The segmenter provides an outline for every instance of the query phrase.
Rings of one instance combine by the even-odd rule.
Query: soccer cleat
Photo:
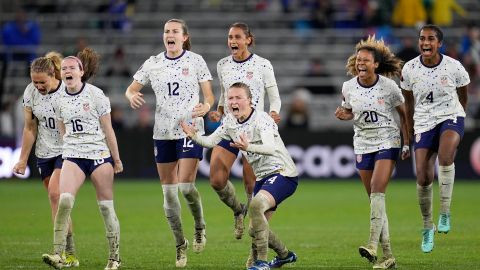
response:
[[[428,253],[432,251],[434,246],[434,241],[435,227],[434,225],[432,229],[423,229],[422,232],[422,239],[421,248],[424,253]]]
[[[273,258],[273,260],[268,263],[270,268],[279,268],[288,263],[292,263],[296,262],[298,258],[296,254],[292,251],[289,251],[286,257],[284,258],[280,258],[278,255]]]
[[[381,261],[379,261],[373,265],[373,269],[396,269],[396,261],[394,257],[390,257],[388,258],[384,257]]]
[[[438,227],[438,232],[441,233],[448,233],[450,230],[450,214],[448,213],[441,213],[439,218]]]
[[[265,261],[260,260],[256,260],[254,264],[250,267],[246,269],[249,270],[268,270],[270,269],[269,264]]]
[[[70,253],[64,253],[62,256],[63,259],[64,257],[64,264],[63,262],[64,268],[79,267],[79,261],[75,255]]]
[[[205,229],[196,229],[195,234],[194,232],[193,246],[193,250],[195,253],[199,253],[203,251],[205,247],[207,239],[206,238],[206,234]]]
[[[236,239],[241,239],[243,235],[244,231],[244,219],[246,211],[246,207],[243,203],[242,205],[241,203],[242,211],[236,215],[234,215],[234,234]]]
[[[372,248],[367,245],[368,246],[360,246],[359,249],[360,256],[366,258],[369,262],[374,263],[377,261],[377,257],[376,250]]]
[[[105,268],[103,269],[106,270],[116,270],[120,269],[121,263],[121,261],[113,260],[114,259],[109,259]]]
[[[58,254],[43,254],[42,257],[43,261],[47,264],[51,266],[56,269],[60,269],[64,268],[63,262],[64,264],[63,258]]]
[[[187,262],[187,257],[188,241],[186,238],[184,244],[180,245],[176,247],[176,267],[181,268],[185,267]]]

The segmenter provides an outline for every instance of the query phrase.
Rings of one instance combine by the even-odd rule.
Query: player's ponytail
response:
[[[84,75],[83,73],[82,79],[81,77],[82,82],[86,82],[97,74],[100,58],[99,54],[95,52],[92,48],[86,47],[81,51],[77,53],[77,57],[79,58],[83,65]]]
[[[61,80],[60,70],[61,68],[62,55],[60,53],[52,51],[52,52],[47,53],[45,56],[36,58],[31,64],[30,67],[30,72],[41,73],[45,73],[49,76],[54,77],[57,79]]]

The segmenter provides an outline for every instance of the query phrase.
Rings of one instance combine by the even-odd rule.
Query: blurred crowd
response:
[[[443,53],[461,61],[470,74],[469,99],[474,105],[469,107],[468,115],[480,120],[480,110],[478,106],[480,102],[480,28],[461,5],[454,0],[274,0],[251,0],[245,1],[223,0],[215,0],[189,1],[174,1],[173,8],[175,12],[198,10],[216,10],[283,14],[295,18],[290,21],[289,27],[301,38],[308,42],[312,34],[319,29],[344,29],[359,28],[364,29],[366,34],[374,34],[384,39],[403,62],[418,56],[416,33],[416,27],[428,23],[433,23],[447,29],[451,27],[462,28],[463,34],[459,40],[447,37],[442,48]],[[55,13],[73,14],[79,7],[101,15],[91,21],[92,27],[100,29],[107,29],[127,33],[134,30],[135,26],[131,19],[135,16],[137,1],[131,0],[79,1],[53,0],[33,1],[24,0],[12,5],[0,2],[0,10],[5,13],[14,14],[10,20],[1,20],[0,73],[0,139],[13,138],[19,133],[17,122],[21,122],[21,97],[8,95],[9,89],[4,85],[7,76],[24,76],[28,78],[29,64],[38,54],[38,48],[42,41],[42,32],[53,29],[43,29],[34,14]],[[326,96],[338,96],[340,92],[339,83],[334,81],[336,76],[324,59],[313,57],[303,69],[304,83],[288,90],[289,94],[282,98],[284,105],[282,109],[284,117],[281,127],[309,129],[311,122],[312,100]],[[112,111],[112,120],[115,129],[133,128],[150,130],[153,123],[152,108],[146,106],[134,116],[129,115],[125,117],[122,106],[113,106]],[[113,79],[124,78],[130,80],[133,73],[127,59],[128,52],[122,45],[118,45],[110,58],[103,62],[100,76]],[[63,55],[74,55],[93,41],[79,35],[76,44],[66,44]],[[397,29],[412,29],[411,35],[398,37],[394,34]],[[147,1],[151,12],[157,11],[161,6],[156,0]],[[100,85],[104,90],[109,91],[108,85]],[[480,4],[477,3],[477,12],[480,11]],[[56,25],[60,29],[66,25]]]

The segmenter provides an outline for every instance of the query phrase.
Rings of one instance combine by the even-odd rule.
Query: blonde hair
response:
[[[362,40],[356,44],[355,49],[355,53],[348,58],[346,67],[348,75],[357,76],[358,74],[355,65],[358,52],[362,50],[366,50],[372,53],[375,63],[379,63],[379,65],[375,72],[384,76],[391,78],[401,75],[401,71],[403,62],[392,53],[389,48],[384,42],[382,38],[379,40],[375,39],[375,35],[369,36],[366,40]]]
[[[60,53],[53,51],[50,52],[48,52],[45,56],[36,58],[31,64],[30,67],[30,72],[39,73],[45,73],[49,76],[54,77],[59,80],[61,80],[61,74],[60,76],[62,56]]]

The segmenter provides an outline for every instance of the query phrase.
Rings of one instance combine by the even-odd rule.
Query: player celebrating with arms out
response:
[[[385,192],[400,152],[401,142],[400,130],[394,118],[395,109],[400,117],[403,139],[402,160],[410,156],[409,147],[408,125],[404,99],[400,89],[394,81],[388,77],[399,76],[401,69],[401,61],[393,55],[383,41],[375,40],[375,37],[370,37],[365,41],[359,42],[355,48],[356,53],[349,57],[347,64],[348,73],[355,76],[343,84],[342,91],[344,99],[341,107],[337,108],[335,115],[340,120],[354,120],[354,151],[356,155],[356,166],[370,199],[370,236],[368,244],[359,248],[360,255],[374,264],[373,269],[388,269],[395,268],[396,262],[391,250],[385,202]],[[377,247],[380,239],[383,251],[383,260],[377,263]]]
[[[223,58],[217,63],[217,73],[219,78],[221,93],[217,111],[212,111],[209,116],[212,120],[217,121],[226,113],[225,106],[227,102],[227,91],[233,83],[242,82],[249,86],[252,96],[252,106],[259,111],[264,111],[264,96],[267,95],[269,100],[270,105],[269,112],[277,124],[280,120],[279,114],[281,106],[281,102],[273,68],[269,60],[265,59],[254,53],[250,52],[249,47],[254,45],[255,38],[248,25],[241,22],[235,22],[229,28],[227,44],[231,52],[231,55]],[[218,145],[213,148],[210,165],[210,183],[221,199],[234,212],[234,234],[236,239],[241,239],[244,229],[244,218],[246,207],[238,201],[233,184],[228,180],[231,168],[240,150],[230,146],[230,141],[222,140]],[[243,165],[243,179],[247,196],[247,207],[250,200],[255,182],[255,176],[250,165],[248,164],[247,160],[243,155],[242,159]]]
[[[268,222],[278,205],[294,193],[298,183],[298,175],[295,165],[278,133],[278,128],[271,116],[265,112],[254,110],[252,102],[252,95],[247,84],[239,82],[230,86],[227,93],[228,113],[221,124],[214,133],[207,137],[196,131],[194,127],[182,122],[182,128],[187,135],[199,144],[210,148],[215,146],[222,140],[232,141],[229,145],[240,150],[252,167],[257,179],[255,184],[253,197],[248,210],[250,221],[249,232],[252,239],[252,248],[247,263],[247,268],[251,270],[267,269],[280,267],[284,264],[293,262],[297,260],[296,254],[288,249],[270,229]],[[278,254],[271,262],[267,263],[267,254],[269,246]]]
[[[456,150],[464,133],[464,119],[466,115],[465,111],[467,104],[467,86],[470,82],[469,76],[465,69],[460,62],[439,52],[443,39],[443,33],[437,25],[425,25],[420,29],[418,43],[421,55],[406,63],[402,71],[402,79],[400,83],[406,102],[409,119],[413,119],[415,158],[417,177],[417,194],[423,221],[422,240],[421,247],[422,251],[427,253],[433,251],[435,227],[432,218],[432,203],[433,199],[432,186],[434,177],[435,161],[438,157],[439,168],[438,177],[440,196],[440,215],[438,225],[438,232],[446,233],[450,232],[450,207],[455,175],[455,168],[454,161]]]

